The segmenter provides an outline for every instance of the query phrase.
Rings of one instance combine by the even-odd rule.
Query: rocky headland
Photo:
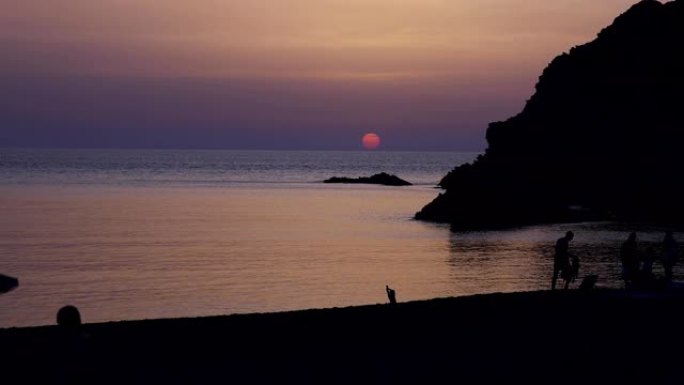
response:
[[[487,228],[540,223],[598,219],[631,220],[666,223],[684,223],[684,184],[678,181],[684,168],[684,111],[682,104],[684,89],[684,0],[676,0],[664,4],[654,0],[645,0],[636,4],[599,33],[594,41],[571,49],[554,59],[543,72],[536,86],[536,90],[521,112],[505,121],[490,123],[486,135],[488,146],[486,152],[472,163],[455,168],[441,180],[440,186],[447,190],[415,215],[417,219],[450,223],[457,228]]]

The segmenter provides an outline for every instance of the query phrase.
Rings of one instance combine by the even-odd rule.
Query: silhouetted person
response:
[[[56,320],[61,330],[59,342],[57,347],[59,355],[55,359],[57,370],[54,374],[56,383],[73,384],[84,384],[93,383],[92,379],[93,375],[92,370],[93,363],[91,353],[90,336],[82,330],[82,323],[80,313],[76,307],[71,305],[61,307],[57,313]]]
[[[667,231],[663,240],[662,245],[662,260],[664,268],[666,281],[669,282],[672,280],[672,271],[675,264],[676,264],[679,257],[679,246],[676,240],[674,239],[672,231]]]
[[[627,240],[622,245],[620,251],[620,258],[622,265],[622,276],[628,286],[633,285],[638,278],[639,271],[638,267],[639,261],[637,239],[637,233],[631,232]]]
[[[571,254],[570,257],[571,261],[571,265],[572,273],[571,280],[573,283],[578,276],[580,267],[580,262],[578,256]]]
[[[386,284],[386,290],[387,294],[390,304],[396,304],[396,291],[390,288]]]
[[[570,283],[575,281],[576,277],[578,276],[579,268],[579,258],[575,255],[569,255],[569,261],[566,265],[562,270],[560,274],[562,279],[564,280],[564,289],[568,289]]]
[[[71,305],[67,305],[59,309],[57,316],[57,324],[63,327],[73,329],[77,329],[81,324],[81,319],[79,311],[76,307]]]
[[[555,289],[557,280],[560,273],[565,282],[566,290],[573,277],[573,267],[570,262],[569,243],[574,237],[574,233],[571,231],[567,231],[564,237],[558,239],[555,246],[554,263],[551,290]],[[579,269],[579,261],[577,258],[577,269]]]

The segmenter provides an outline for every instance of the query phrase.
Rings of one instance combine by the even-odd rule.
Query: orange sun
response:
[[[366,133],[362,138],[362,144],[364,148],[368,150],[372,150],[377,149],[380,145],[380,138],[377,134],[373,133]]]

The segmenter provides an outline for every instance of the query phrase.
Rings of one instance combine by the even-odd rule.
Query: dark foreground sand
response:
[[[684,383],[684,333],[684,294],[681,290],[655,293],[598,290],[591,292],[568,291],[498,294],[405,303],[394,306],[380,305],[269,314],[88,324],[74,333],[55,327],[0,329],[0,382],[5,383],[94,383],[113,384],[306,383],[329,384],[384,383],[594,383]]]

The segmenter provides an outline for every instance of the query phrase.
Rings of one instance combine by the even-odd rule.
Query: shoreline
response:
[[[458,381],[491,383],[518,379],[530,382],[564,381],[576,383],[579,379],[591,383],[641,379],[650,383],[680,379],[678,368],[679,354],[669,352],[684,341],[677,328],[684,314],[684,290],[673,290],[654,292],[599,289],[592,291],[564,290],[490,294],[461,297],[450,297],[388,305],[384,304],[337,308],[190,318],[161,319],[84,324],[80,330],[68,330],[55,326],[0,329],[0,362],[4,363],[3,375],[20,383],[43,381],[98,383],[380,383],[412,382],[447,383]],[[46,370],[26,370],[27,366]]]

